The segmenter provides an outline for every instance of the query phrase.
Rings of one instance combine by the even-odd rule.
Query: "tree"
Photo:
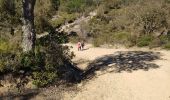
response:
[[[34,51],[35,45],[36,36],[35,32],[34,21],[34,8],[36,0],[25,0],[21,1],[23,2],[23,17],[24,15],[23,24],[22,30],[23,32],[23,37],[22,44],[23,52],[25,52]]]

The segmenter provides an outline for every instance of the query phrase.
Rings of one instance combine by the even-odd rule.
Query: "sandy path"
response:
[[[157,69],[152,69],[148,71],[139,70],[131,73],[124,72],[120,73],[108,73],[99,75],[86,83],[86,84],[80,87],[81,89],[82,90],[73,97],[72,98],[70,93],[66,93],[65,96],[64,100],[170,100],[170,51],[161,50],[156,52],[161,52],[162,57],[161,55],[162,60],[157,60],[153,62],[161,67]],[[77,57],[73,60],[76,61],[80,59],[83,59],[92,61],[98,57],[100,57],[108,54],[112,54],[117,51],[121,51],[138,50],[147,51],[147,49],[112,49],[98,48],[94,48],[89,45],[85,48],[90,48],[86,50],[78,52],[75,45],[72,45],[73,47],[72,51],[74,51]],[[82,64],[78,65],[80,68],[85,69],[85,68],[87,64]]]

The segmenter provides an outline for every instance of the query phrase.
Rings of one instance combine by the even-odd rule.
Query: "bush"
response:
[[[137,41],[137,46],[141,47],[148,46],[149,46],[153,39],[153,37],[149,35],[145,35],[140,37],[139,38]]]
[[[102,39],[98,38],[94,38],[93,42],[93,46],[96,47],[100,47],[100,45],[104,44],[104,41]]]
[[[165,44],[164,47],[165,49],[170,50],[170,42],[169,42]]]
[[[0,49],[1,51],[5,51],[9,50],[9,47],[8,42],[2,41],[0,41]]]
[[[66,46],[59,45],[61,42],[62,44],[65,38],[63,38],[60,34],[59,36],[55,34],[51,34],[51,35],[44,37],[41,39],[37,41],[38,45],[37,49],[36,50],[35,57],[33,58],[37,58],[34,60],[36,60],[34,64],[37,65],[33,71],[33,79],[34,79],[33,83],[36,85],[41,87],[53,82],[57,77],[57,76],[61,76],[63,75],[59,75],[59,70],[60,72],[61,67],[64,67],[66,61],[70,61],[71,58],[72,60],[73,54],[73,53],[68,50],[70,49]],[[46,40],[46,42],[43,41]],[[62,73],[61,71],[60,73]]]
[[[69,0],[66,6],[67,7],[67,11],[70,13],[75,12],[82,12],[85,8],[85,4],[84,0]]]
[[[143,28],[143,32],[147,34],[149,34],[156,30],[160,29],[161,28],[167,27],[166,14],[164,10],[160,8],[153,8],[149,9],[145,9],[147,10],[146,13],[142,14],[141,17],[142,21],[141,19],[141,24]]]
[[[108,0],[105,2],[105,6],[111,9],[116,9],[120,8],[123,3],[123,0]]]
[[[125,44],[129,42],[129,40],[130,34],[127,32],[117,32],[113,35],[114,41],[114,43],[121,44]]]
[[[168,36],[164,35],[162,36],[161,36],[158,38],[154,38],[150,44],[149,46],[150,48],[161,47],[165,45],[166,43],[167,45],[168,40]]]
[[[23,74],[30,73],[26,75],[31,75],[33,80],[33,84],[37,85],[39,87],[45,86],[50,83],[57,78],[59,69],[64,66],[65,66],[65,62],[70,60],[73,56],[72,53],[69,52],[67,47],[63,47],[59,45],[50,44],[49,46],[45,47],[41,47],[41,51],[37,50],[34,55],[32,52],[28,53],[20,53],[16,54],[8,53],[2,53],[0,56],[0,74],[7,73],[22,74],[19,72],[22,71],[25,73],[21,73]]]
[[[93,44],[95,47],[99,47],[100,45],[107,44],[117,45],[130,46],[131,44],[130,40],[131,38],[130,39],[131,35],[127,32],[112,32],[114,33],[109,33],[105,34],[105,33],[97,35],[98,36],[93,39]]]
[[[50,35],[43,37],[37,40],[37,42],[35,52],[31,52],[25,53],[21,52],[19,48],[18,49],[18,50],[14,52],[11,50],[0,50],[0,74],[12,73],[18,75],[23,75],[24,77],[28,76],[32,77],[33,81],[33,85],[34,84],[41,87],[46,86],[46,85],[52,83],[56,78],[60,78],[57,76],[62,76],[63,72],[60,72],[62,67],[66,66],[65,63],[65,62],[69,62],[72,57],[73,57],[73,53],[68,50],[70,49],[66,46],[59,45],[62,43],[66,43],[67,39],[67,37],[62,32],[61,34],[53,33],[56,31],[52,30],[50,32]],[[6,42],[6,45],[9,45],[10,42]],[[3,47],[4,49],[4,44]]]
[[[69,42],[74,43],[78,43],[80,39],[78,36],[72,36],[70,37],[69,38]]]
[[[34,81],[33,79],[33,84],[37,86],[38,87],[42,87],[47,85],[53,82],[57,77],[57,72],[33,72],[33,77]]]
[[[20,45],[19,45],[21,41],[21,31],[19,30],[13,35],[12,36],[9,32],[8,34],[8,31],[2,32],[2,38],[0,35],[0,50],[6,52],[14,52],[20,50]]]
[[[73,13],[84,13],[88,11],[89,12],[95,9],[95,7],[100,5],[102,1],[103,0],[60,0],[60,4],[59,9],[60,11],[70,13],[70,14]]]
[[[57,28],[66,23],[67,22],[73,22],[76,18],[77,17],[79,16],[76,14],[69,14],[64,12],[60,12],[59,15],[59,16],[61,16],[56,19],[50,21],[50,23],[51,23],[53,27]]]

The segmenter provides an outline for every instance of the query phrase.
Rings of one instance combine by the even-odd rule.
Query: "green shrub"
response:
[[[95,7],[100,5],[102,1],[103,0],[60,0],[60,3],[59,10],[64,12],[73,13],[83,13],[87,11],[89,11],[89,12],[93,10],[94,8],[95,10]]]
[[[132,45],[130,43],[130,37],[131,35],[127,32],[112,32],[114,33],[109,33],[105,34],[105,33],[97,35],[98,36],[94,37],[93,41],[93,45],[96,47],[100,47],[98,46],[105,44],[109,44],[118,45],[116,44],[126,46]]]
[[[148,45],[152,42],[153,38],[153,37],[149,35],[145,35],[140,37],[139,38],[137,41],[137,46],[141,47],[148,46],[150,46]]]
[[[159,29],[167,26],[166,14],[164,10],[160,8],[151,8],[149,9],[145,9],[147,10],[146,13],[142,14],[141,17],[142,20],[141,21],[142,24],[141,24],[143,28],[144,33],[149,34],[153,32],[154,30],[158,30]]]
[[[38,87],[42,87],[47,85],[53,82],[57,77],[57,73],[55,72],[33,72],[33,79],[34,77],[33,84],[36,85]]]
[[[46,86],[46,85],[51,83],[59,76],[63,76],[61,74],[59,75],[58,71],[63,74],[62,71],[60,72],[60,69],[65,66],[65,62],[70,61],[70,59],[74,56],[72,52],[70,52],[68,47],[60,45],[62,43],[66,43],[67,39],[67,38],[64,34],[64,33],[59,34],[53,33],[56,31],[52,30],[50,32],[50,35],[43,37],[37,40],[37,42],[35,52],[31,52],[25,53],[21,52],[20,49],[14,52],[11,49],[9,50],[4,49],[5,44],[4,46],[3,44],[3,50],[0,50],[0,74],[10,73],[17,74],[17,75],[24,74],[24,76],[28,76],[32,77],[33,83],[34,84],[41,87]],[[10,44],[10,42],[6,42],[6,46]]]
[[[163,48],[169,50],[170,50],[170,42],[167,42],[164,46]]]
[[[61,12],[59,13],[60,17],[54,20],[51,20],[50,23],[51,23],[53,27],[59,27],[64,24],[66,23],[64,22],[73,22],[76,18],[77,17],[79,16],[76,14],[70,14],[63,12]]]
[[[80,39],[78,36],[71,36],[73,37],[69,37],[69,42],[74,43],[78,43]]]
[[[127,32],[116,32],[116,34],[115,32],[113,36],[114,42],[115,43],[121,44],[125,44],[130,40],[128,40],[130,36],[131,35]]]
[[[55,27],[59,27],[65,23],[65,19],[63,18],[59,18],[59,19],[51,21],[52,26]]]
[[[85,8],[85,4],[84,0],[69,0],[66,6],[67,7],[67,11],[70,13],[75,12],[82,12]]]
[[[13,1],[5,0],[0,0],[0,13],[1,11],[0,18],[0,27],[5,28],[16,27],[21,24],[21,20],[20,19],[22,15],[22,2],[19,0],[11,0]]]
[[[0,43],[0,50],[6,51],[10,49],[9,48],[8,42],[2,41]]]
[[[116,9],[120,8],[123,3],[123,0],[106,0],[105,5],[105,6],[110,8],[111,9]]]
[[[20,62],[19,57],[16,56],[18,55],[10,52],[4,51],[6,52],[1,51],[3,52],[0,51],[0,74],[4,73],[8,72],[6,73],[10,72],[14,72],[19,70],[21,65]]]
[[[138,37],[137,38],[136,34],[133,34],[128,37],[129,44],[127,44],[127,47],[132,47],[137,45],[137,41]]]
[[[104,41],[102,39],[98,38],[94,38],[93,41],[93,46],[96,47],[100,47],[100,45],[104,44]]]
[[[6,73],[14,73],[19,74],[19,71],[24,71],[24,73],[32,73],[27,75],[31,75],[33,80],[33,84],[39,86],[37,87],[41,87],[45,86],[50,83],[57,78],[59,69],[64,66],[64,62],[69,60],[72,59],[73,55],[68,49],[67,47],[64,47],[60,45],[54,44],[48,44],[50,45],[46,47],[42,47],[39,49],[34,53],[30,52],[31,53],[19,53],[15,54],[9,53],[2,53],[1,51],[0,60],[0,74]]]
[[[63,41],[66,41],[62,39],[67,39],[61,36],[63,35],[55,36],[57,34],[53,34],[52,36],[43,37],[43,38],[37,41],[39,47],[37,47],[35,56],[37,64],[35,62],[34,64],[38,65],[38,70],[35,66],[36,69],[33,75],[33,83],[38,86],[43,87],[41,86],[45,86],[50,83],[57,78],[59,70],[61,67],[65,66],[65,61],[69,61],[73,57],[73,53],[68,50],[70,49],[66,46],[58,45],[61,43],[63,43]],[[46,43],[45,41],[46,39]],[[61,76],[60,74],[59,76]]]

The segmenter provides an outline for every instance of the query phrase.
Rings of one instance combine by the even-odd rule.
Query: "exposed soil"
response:
[[[85,50],[81,51],[77,51],[76,45],[72,44],[66,44],[73,47],[71,50],[75,53],[76,57],[72,60],[82,72],[83,76],[80,83],[74,85],[57,87],[53,86],[49,87],[50,88],[43,89],[34,95],[31,94],[29,99],[34,100],[170,100],[170,51],[162,50],[150,50],[146,48],[134,48],[126,49],[122,48],[118,49],[98,48],[95,48],[90,45],[85,45]],[[30,95],[23,95],[25,97]]]
[[[77,93],[76,93],[73,98],[70,93],[65,93],[65,97],[62,99],[67,100],[170,100],[170,51],[162,50],[152,50],[139,48],[123,49],[114,49],[98,48],[94,48],[90,45],[87,45],[86,48],[88,50],[81,51],[77,51],[77,49],[75,45],[71,45],[73,46],[73,51],[75,52],[76,56],[75,61],[84,59],[86,61],[92,62],[93,63],[88,63],[86,62],[87,69],[85,69],[84,65],[80,63],[78,66],[83,69],[89,71],[87,70],[94,69],[88,73],[86,74],[91,74],[92,72],[93,79],[92,77],[89,81],[83,82],[77,85],[82,89]],[[115,71],[122,68],[123,69],[119,72]],[[121,57],[117,57],[117,55],[121,55]],[[91,67],[95,67],[96,68],[91,68]]]

